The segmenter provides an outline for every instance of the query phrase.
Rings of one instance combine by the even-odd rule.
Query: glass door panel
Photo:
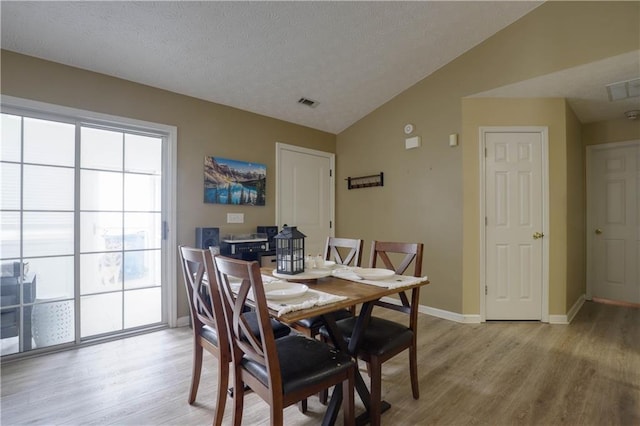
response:
[[[2,355],[73,342],[75,341],[74,296],[74,273],[75,147],[75,125],[70,123],[29,118],[2,113],[2,156],[0,163],[2,170],[2,239],[0,255],[2,273],[0,277],[2,306]]]
[[[80,209],[81,222],[80,273],[82,338],[162,322],[161,273],[160,252],[162,240],[161,216],[162,196],[161,178],[162,138],[116,131],[82,127],[81,136],[81,186]],[[93,324],[97,321],[105,324]]]
[[[73,167],[75,163],[75,125],[67,123],[25,117],[23,120],[23,147],[24,155],[23,162],[28,163],[65,166],[69,166]]]
[[[22,118],[19,116],[7,114],[2,114],[0,125],[1,132],[0,135],[1,139],[0,150],[0,161],[6,161],[21,162],[21,136]]]

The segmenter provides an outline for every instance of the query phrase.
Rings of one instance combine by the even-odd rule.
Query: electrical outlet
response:
[[[244,223],[244,213],[227,213],[227,223]]]

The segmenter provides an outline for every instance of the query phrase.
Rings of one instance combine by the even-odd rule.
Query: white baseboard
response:
[[[176,327],[182,327],[189,326],[190,324],[190,317],[188,316],[183,316],[185,317],[180,317],[178,318],[176,323]]]
[[[460,323],[481,323],[480,315],[466,315],[423,305],[420,305],[418,311],[421,313],[439,318],[448,320]],[[387,297],[383,297],[382,301],[395,304],[400,304],[400,301],[398,299]]]
[[[423,305],[419,305],[419,312],[428,315],[460,323],[469,324],[476,324],[482,322],[479,314],[462,314]],[[586,299],[583,293],[578,299],[566,315],[549,315],[549,324],[569,324],[582,307]],[[190,322],[189,316],[186,316],[177,318],[176,326],[179,327],[189,326]],[[381,299],[387,303],[400,304],[400,300],[389,297],[385,297]]]
[[[583,293],[576,301],[569,311],[568,311],[566,315],[549,315],[549,324],[562,324],[567,325],[572,321],[583,305],[586,299],[585,295]]]

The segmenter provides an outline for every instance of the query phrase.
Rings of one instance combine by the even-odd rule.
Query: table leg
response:
[[[322,316],[331,340],[335,347],[342,351],[351,354],[357,361],[357,353],[364,331],[369,323],[374,303],[370,302],[363,304],[359,314],[350,340],[348,345],[337,327],[333,314],[331,313]],[[358,368],[355,369],[355,387],[357,392],[365,407],[366,411],[356,418],[356,425],[363,425],[370,422],[370,416],[371,396],[369,391]],[[335,418],[340,405],[341,393],[334,409],[330,406],[325,417],[328,417],[329,413]],[[381,401],[381,414],[390,408],[390,404],[385,401]],[[336,398],[332,397],[331,403],[333,403]]]
[[[336,385],[333,392],[324,417],[322,422],[322,426],[334,425],[337,419],[338,414],[342,400],[342,385]]]

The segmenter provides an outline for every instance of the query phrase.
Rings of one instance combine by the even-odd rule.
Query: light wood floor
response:
[[[587,302],[570,326],[531,323],[493,322],[475,325],[463,325],[427,316],[420,317],[419,352],[421,396],[417,401],[411,398],[406,354],[401,354],[383,368],[383,396],[393,407],[383,415],[383,424],[394,425],[565,425],[640,425],[640,309],[612,306]],[[1,424],[112,425],[205,425],[212,421],[216,374],[213,359],[205,353],[205,364],[197,405],[191,406],[186,403],[191,369],[191,337],[189,328],[162,331],[84,348],[3,364],[1,375]],[[285,425],[318,425],[325,407],[312,398],[308,415],[303,415],[293,406],[285,410]],[[268,425],[268,407],[254,394],[249,394],[245,404],[244,425]],[[224,424],[231,423],[231,399],[228,400]]]

